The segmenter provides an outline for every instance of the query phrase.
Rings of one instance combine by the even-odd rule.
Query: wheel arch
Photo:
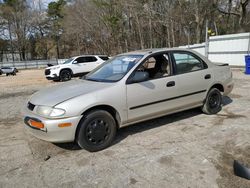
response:
[[[59,73],[59,75],[60,75],[62,71],[66,70],[70,71],[71,75],[73,75],[73,73],[72,69],[68,68],[62,68]]]
[[[205,98],[203,101],[203,105],[205,103],[207,96],[209,93],[209,91],[214,88],[218,89],[219,91],[223,93],[224,91],[224,86],[220,83],[214,83],[209,89],[209,90],[207,90]]]
[[[117,129],[120,127],[121,121],[120,115],[118,111],[113,107],[109,105],[97,105],[92,107],[91,107],[84,111],[81,115],[83,116],[79,123],[78,122],[77,128],[75,134],[75,138],[77,138],[77,136],[80,126],[81,122],[84,121],[86,114],[90,113],[91,111],[98,110],[102,110],[106,111],[110,113],[114,119],[115,120]]]
[[[112,116],[116,122],[117,126],[118,129],[121,123],[121,120],[119,112],[113,107],[110,105],[97,105],[92,107],[91,107],[83,112],[82,114],[83,116],[88,113],[95,110],[103,110],[109,112]]]
[[[217,89],[221,92],[223,93],[224,91],[224,86],[220,83],[215,83],[215,85],[214,83],[210,89],[211,91],[212,88],[216,88]]]

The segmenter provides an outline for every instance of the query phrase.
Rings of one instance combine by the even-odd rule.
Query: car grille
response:
[[[32,111],[33,111],[35,107],[35,105],[29,102],[28,101],[27,108]]]
[[[45,75],[50,75],[50,69],[45,69]]]

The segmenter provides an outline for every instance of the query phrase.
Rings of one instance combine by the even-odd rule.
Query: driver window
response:
[[[169,59],[168,54],[159,54],[161,55],[156,55],[149,58],[137,69],[137,71],[148,72],[150,80],[151,79],[156,79],[168,76],[170,75],[170,70]]]

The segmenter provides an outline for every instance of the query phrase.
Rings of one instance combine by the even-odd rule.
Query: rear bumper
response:
[[[32,113],[27,109],[25,109],[24,111],[23,109],[24,117],[25,129],[31,134],[36,137],[42,140],[49,141],[47,142],[60,143],[71,142],[75,140],[75,135],[77,127],[78,124],[82,117],[82,116],[71,117],[60,119],[48,119],[44,118]],[[35,127],[33,127],[29,124],[29,120],[34,120],[40,122],[44,124],[44,128],[40,129]],[[71,123],[71,126],[65,127],[60,127],[57,125],[61,124],[65,123]]]
[[[234,83],[235,82],[231,81],[229,82],[228,83],[224,85],[224,90],[223,95],[225,96],[229,94],[229,92],[230,94],[234,87]]]

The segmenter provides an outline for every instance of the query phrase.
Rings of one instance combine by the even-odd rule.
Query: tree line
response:
[[[21,60],[34,59],[66,58],[77,55],[84,54],[105,54],[110,55],[138,49],[168,47],[204,42],[206,33],[206,23],[208,24],[209,30],[209,35],[218,35],[241,32],[250,32],[250,0],[125,0],[62,0],[52,1],[46,6],[42,0],[31,1],[25,0],[4,0],[0,2],[0,61],[5,53],[12,54],[12,61],[16,52]]]

